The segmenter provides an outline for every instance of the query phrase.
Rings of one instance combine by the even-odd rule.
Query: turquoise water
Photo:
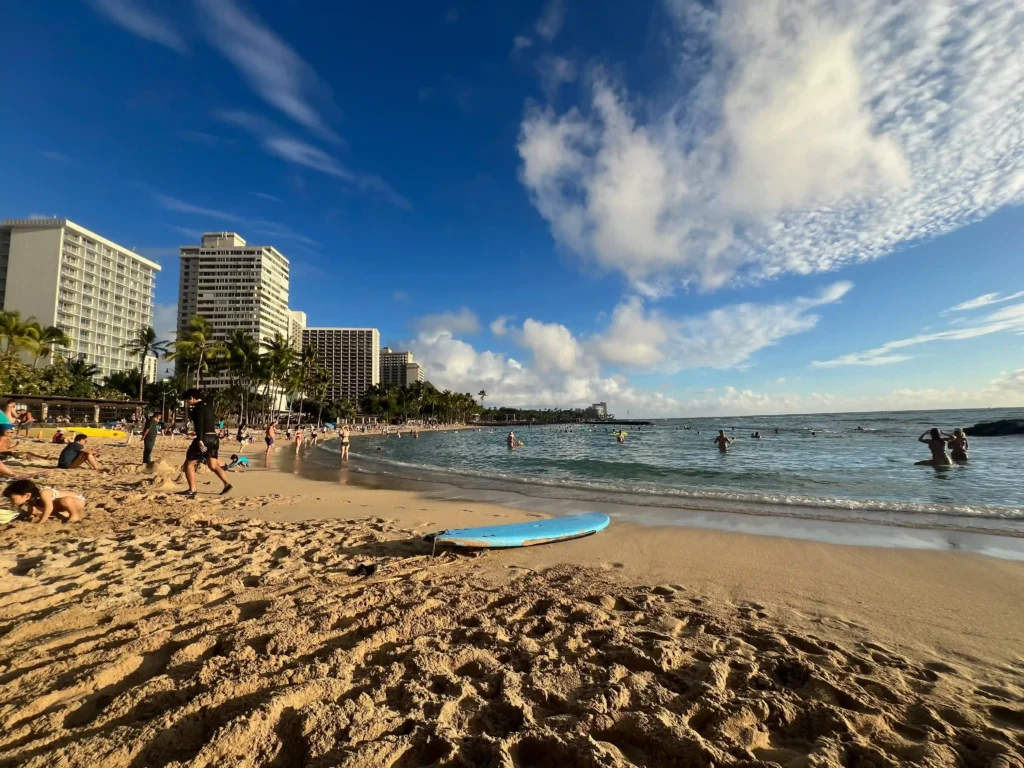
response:
[[[702,509],[986,530],[1024,535],[1024,438],[972,438],[968,464],[940,469],[913,465],[929,456],[926,447],[916,441],[921,432],[935,425],[950,433],[954,427],[1003,418],[1024,418],[1024,409],[989,410],[781,416],[656,421],[652,427],[630,428],[626,444],[617,444],[609,426],[551,426],[517,429],[526,445],[511,452],[504,443],[505,429],[422,434],[420,438],[356,440],[352,455],[373,471],[551,497],[604,500],[640,505]],[[721,454],[711,442],[720,427],[738,440],[727,454]],[[748,438],[757,429],[765,439]]]

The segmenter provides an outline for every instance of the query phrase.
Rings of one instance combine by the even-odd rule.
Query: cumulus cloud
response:
[[[1020,291],[1009,295],[1003,296],[998,292],[984,294],[975,298],[965,301],[945,310],[941,314],[946,314],[956,312],[968,311],[995,304],[1014,300],[1019,298],[1024,297],[1024,291]]]
[[[771,304],[746,303],[724,306],[701,315],[672,317],[653,309],[648,309],[639,297],[627,298],[614,309],[608,329],[594,338],[592,346],[601,361],[626,367],[643,368],[657,367],[659,371],[669,372],[702,367],[725,369],[745,365],[758,350],[775,345],[784,338],[809,331],[816,326],[820,318],[813,310],[840,300],[853,286],[848,282],[837,282],[826,287],[819,295]]]
[[[212,46],[234,65],[253,91],[269,104],[322,139],[336,142],[340,139],[329,126],[313,102],[317,101],[327,106],[331,105],[331,92],[312,67],[273,31],[254,16],[248,14],[233,0],[196,0],[203,17],[203,27]]]
[[[667,415],[679,410],[680,402],[662,393],[639,390],[621,373],[610,374],[601,369],[604,364],[640,370],[654,366],[662,372],[701,367],[726,369],[746,363],[757,350],[772,345],[785,336],[810,329],[819,319],[810,310],[839,300],[852,286],[848,283],[834,283],[814,297],[802,297],[775,305],[739,304],[702,315],[677,318],[647,311],[639,297],[625,300],[616,307],[604,332],[590,339],[579,340],[565,325],[528,318],[518,327],[511,326],[512,317],[499,317],[490,324],[493,335],[507,338],[523,352],[523,359],[489,351],[480,352],[457,336],[478,330],[477,318],[468,309],[428,316],[415,323],[418,339],[404,342],[426,366],[431,381],[438,387],[473,392],[486,388],[495,404],[525,406],[581,406],[605,400],[620,410]]]
[[[644,295],[661,295],[680,281],[694,281],[705,290],[733,281],[750,282],[789,273],[823,272],[888,254],[901,245],[947,232],[1024,198],[1024,58],[1020,57],[1021,27],[1016,0],[950,0],[936,4],[902,0],[763,0],[724,0],[712,8],[696,0],[664,0],[677,25],[679,72],[665,74],[670,92],[639,100],[600,71],[592,71],[589,103],[560,113],[549,107],[527,106],[518,141],[522,182],[559,243],[607,269],[623,272]]]
[[[114,23],[139,37],[162,45],[180,54],[188,53],[187,45],[170,21],[146,9],[133,0],[92,0],[91,3],[94,8]]]
[[[424,316],[417,319],[412,323],[413,328],[422,336],[433,338],[446,334],[451,335],[465,335],[477,333],[480,329],[479,319],[467,306],[455,311],[438,313]]]
[[[540,37],[549,42],[555,38],[561,30],[565,20],[566,0],[548,0],[541,15],[535,23],[535,30]]]
[[[490,323],[489,328],[493,336],[504,336],[509,332],[508,323],[515,319],[513,316],[502,315],[498,317]]]
[[[820,368],[828,368],[844,366],[876,366],[902,362],[913,358],[915,356],[905,351],[918,346],[935,342],[960,341],[1003,332],[1024,332],[1024,304],[1015,304],[1000,309],[987,315],[974,325],[960,326],[947,330],[921,334],[911,337],[888,342],[878,347],[861,352],[848,353],[826,361],[815,361],[812,366]]]

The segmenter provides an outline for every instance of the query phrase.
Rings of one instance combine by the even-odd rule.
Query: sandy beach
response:
[[[82,524],[9,524],[0,531],[0,563],[6,573],[0,599],[0,766],[495,766],[959,766],[1001,768],[1024,765],[1024,564],[969,554],[845,546],[686,528],[648,527],[618,522],[595,537],[535,549],[432,556],[423,534],[448,527],[526,520],[533,512],[461,500],[357,487],[340,471],[337,483],[317,482],[292,473],[259,469],[231,475],[236,489],[226,497],[210,473],[200,474],[199,500],[187,501],[173,482],[186,442],[158,443],[153,473],[138,464],[142,446],[95,445],[112,474],[50,471],[39,483],[81,492],[89,499]],[[25,441],[19,448],[54,457],[59,447]],[[361,563],[376,566],[369,577],[353,575]]]

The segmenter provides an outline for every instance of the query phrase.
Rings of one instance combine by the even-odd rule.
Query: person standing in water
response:
[[[720,430],[718,435],[712,440],[718,447],[721,452],[726,452],[731,445],[736,440],[733,438],[726,437],[724,430]]]
[[[347,425],[342,427],[340,435],[341,447],[341,460],[346,462],[349,458],[350,442],[350,434]]]
[[[947,441],[952,440],[952,437],[943,433],[937,428],[933,428],[923,433],[919,438],[919,442],[926,444],[931,452],[932,459],[915,462],[916,465],[944,466],[952,465],[952,461],[946,453]]]
[[[274,448],[276,433],[276,425],[272,422],[267,424],[265,431],[265,442],[267,447],[265,454],[265,461],[269,460],[269,454]]]
[[[958,427],[954,429],[954,433],[952,437],[947,440],[951,453],[952,460],[956,462],[968,460],[968,455],[969,443],[963,429]]]

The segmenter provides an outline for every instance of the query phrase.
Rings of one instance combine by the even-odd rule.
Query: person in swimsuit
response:
[[[720,430],[718,435],[712,440],[714,442],[722,453],[726,452],[731,445],[735,440],[726,436],[724,430]]]
[[[31,522],[44,523],[54,514],[70,523],[80,521],[86,498],[80,495],[50,488],[40,488],[33,481],[26,479],[12,481],[3,491],[2,495],[11,501],[14,506],[25,513]]]
[[[343,427],[341,431],[341,461],[347,461],[349,457],[350,443],[350,435],[347,427]]]
[[[269,454],[274,448],[276,433],[276,425],[273,423],[269,423],[265,429],[265,442],[267,446],[265,454],[265,460],[269,460]]]
[[[928,460],[915,462],[916,465],[943,466],[948,466],[953,463],[946,453],[947,441],[952,439],[952,437],[943,433],[937,428],[933,428],[923,433],[919,438],[919,442],[925,443],[931,452],[932,458]]]
[[[952,437],[947,439],[947,443],[950,449],[952,460],[956,462],[968,460],[968,455],[969,443],[963,429],[958,427],[954,429],[954,433]]]

